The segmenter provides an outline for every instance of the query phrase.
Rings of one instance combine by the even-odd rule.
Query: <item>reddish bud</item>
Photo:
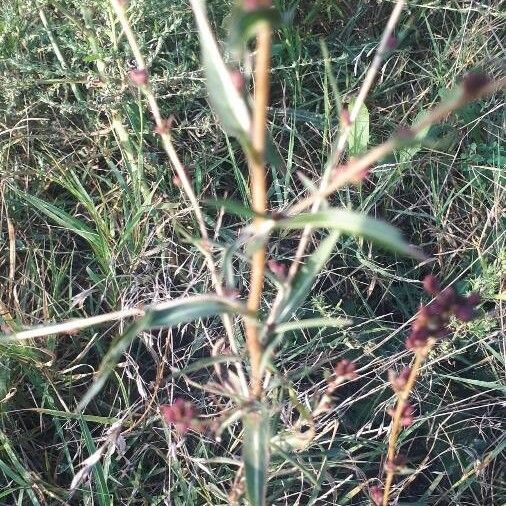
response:
[[[389,381],[392,387],[395,392],[399,392],[403,390],[408,380],[411,373],[411,368],[406,366],[397,376],[393,370],[389,370]]]
[[[383,488],[379,486],[372,486],[370,487],[369,488],[369,495],[372,502],[374,506],[381,506],[383,501]]]
[[[179,432],[184,433],[194,426],[194,419],[197,415],[196,410],[191,402],[185,401],[182,399],[178,399],[171,405],[160,405],[160,411],[162,416],[166,423],[174,425],[174,426]]]
[[[154,132],[160,135],[162,135],[170,132],[171,129],[175,119],[175,115],[171,115],[168,119],[162,119],[161,124],[156,126]]]
[[[223,295],[232,299],[238,299],[240,296],[240,292],[236,288],[228,287],[224,287],[223,290]]]
[[[423,280],[423,288],[427,294],[432,295],[436,295],[440,290],[441,289],[440,284],[438,280],[435,276],[431,275],[427,275]]]
[[[348,360],[344,359],[336,364],[334,371],[337,378],[349,379],[353,379],[357,377],[356,368],[355,364]]]
[[[411,333],[406,340],[405,344],[406,348],[410,350],[414,350],[424,348],[427,344],[429,336],[429,330],[423,327],[421,328],[413,329]]]
[[[177,174],[174,174],[172,179],[173,185],[177,187],[181,187],[182,186],[182,182],[180,178]]]
[[[481,301],[481,297],[478,293],[474,292],[467,297],[467,303],[472,306],[476,306],[480,304]]]
[[[456,293],[454,289],[450,287],[448,287],[443,290],[440,293],[438,297],[438,302],[446,309],[447,309],[456,302]]]
[[[462,83],[462,87],[465,94],[470,98],[472,98],[479,94],[480,92],[490,81],[489,77],[485,74],[480,72],[470,72],[464,76]]]
[[[285,279],[287,274],[287,269],[286,265],[282,263],[272,259],[271,259],[267,261],[267,265],[271,272],[281,279]]]
[[[346,127],[349,127],[351,124],[350,112],[347,106],[346,106],[342,108],[340,120],[341,120],[341,124]]]
[[[148,71],[145,69],[133,69],[129,72],[129,76],[130,80],[134,85],[139,87],[144,86],[148,83],[149,77]]]
[[[386,461],[384,465],[385,471],[390,472],[395,472],[393,473],[400,471],[406,465],[407,461],[406,457],[401,454],[397,454],[393,459],[389,460]]]
[[[398,41],[396,37],[392,35],[390,35],[387,40],[386,46],[388,50],[393,50],[397,47],[398,43]]]
[[[402,426],[407,427],[412,424],[414,419],[415,409],[411,404],[407,403],[406,403],[403,408],[400,419]]]
[[[455,317],[463,322],[468,322],[472,320],[474,316],[474,307],[466,303],[457,306],[454,311]]]
[[[245,85],[245,80],[244,76],[240,70],[231,70],[229,73],[232,83],[238,92],[242,93],[244,91]]]

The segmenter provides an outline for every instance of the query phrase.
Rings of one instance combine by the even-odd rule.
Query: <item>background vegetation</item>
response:
[[[400,479],[400,505],[501,505],[506,501],[504,474],[504,314],[506,251],[504,245],[505,161],[503,97],[499,94],[468,106],[431,131],[424,148],[402,151],[374,168],[365,184],[338,191],[332,201],[389,220],[434,258],[422,266],[351,238],[342,239],[297,317],[345,317],[353,322],[346,329],[298,329],[286,335],[274,365],[288,392],[303,406],[324,390],[332,365],[341,358],[357,360],[359,377],[338,391],[334,409],[317,422],[317,437],[301,451],[282,447],[272,456],[268,504],[369,504],[366,480],[376,478],[384,452],[392,394],[386,382],[388,369],[406,364],[405,330],[423,297],[419,281],[429,271],[465,293],[478,289],[484,298],[477,321],[457,325],[454,335],[431,353],[413,396],[419,416],[401,438],[411,471]],[[5,331],[210,291],[211,283],[202,257],[191,238],[199,233],[190,210],[183,201],[138,90],[127,83],[131,56],[107,1],[5,0],[0,11],[0,321]],[[226,400],[197,388],[209,378],[209,371],[194,371],[191,382],[170,374],[208,356],[223,330],[218,318],[141,335],[124,356],[111,379],[82,415],[73,414],[112,338],[123,330],[117,323],[21,344],[0,343],[0,504],[131,504],[226,505],[240,463],[239,423],[231,424],[218,441],[212,434],[180,436],[162,423],[156,407],[178,397],[192,399],[204,417],[214,417],[227,409]],[[306,191],[299,175],[317,179],[339,122],[320,40],[328,46],[332,72],[345,101],[355,96],[393,5],[389,2],[286,1],[281,6],[294,11],[294,21],[275,32],[269,124],[284,163],[270,171],[270,208],[282,208]],[[504,18],[500,2],[424,1],[409,3],[396,34],[400,42],[384,64],[368,101],[371,146],[443,98],[467,70],[480,68],[499,76],[504,55]],[[188,3],[180,0],[131,1],[131,21],[150,66],[151,81],[165,116],[174,115],[173,140],[200,200],[227,197],[249,206],[246,163],[236,142],[224,135],[207,104],[196,29]],[[206,219],[217,243],[230,245],[242,224],[239,218],[206,207]],[[83,462],[106,442],[116,421],[125,420],[115,445],[110,445],[70,498],[67,490]],[[298,234],[290,232],[271,242],[269,256],[283,263],[292,257]],[[211,19],[222,38],[230,6],[228,1],[210,1]],[[299,414],[281,397],[276,414],[289,427]],[[123,123],[127,136],[120,138],[113,121]]]

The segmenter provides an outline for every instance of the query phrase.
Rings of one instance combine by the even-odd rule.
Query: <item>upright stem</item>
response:
[[[271,28],[266,24],[260,30],[257,36],[257,52],[255,72],[255,89],[252,134],[251,142],[253,150],[248,155],[252,201],[252,207],[255,212],[264,215],[267,210],[267,192],[265,162],[267,108],[269,97],[269,78],[271,43]],[[252,370],[251,377],[251,395],[255,398],[260,398],[262,389],[261,384],[262,380],[261,365],[262,349],[258,327],[253,323],[246,321],[245,325],[247,346],[250,357]],[[266,253],[265,245],[263,244],[253,253],[250,283],[250,289],[247,306],[250,311],[257,312],[260,306],[263,288]],[[263,218],[255,217],[254,222],[254,227],[259,230]]]
[[[396,407],[392,421],[392,426],[390,432],[386,463],[393,462],[396,452],[397,440],[400,432],[402,413],[411,392],[415,383],[422,363],[427,353],[429,348],[417,350],[414,362],[412,366],[411,371],[405,386],[398,394],[398,398]],[[395,472],[392,465],[388,469],[385,479],[383,501],[383,506],[388,506],[390,491]]]

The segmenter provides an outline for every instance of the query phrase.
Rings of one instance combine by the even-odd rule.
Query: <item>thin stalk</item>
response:
[[[202,212],[188,175],[175,150],[167,123],[163,118],[155,96],[149,82],[141,86],[141,90],[146,98],[165,151],[181,183],[182,188],[189,201],[197,221],[204,245],[200,248],[208,267],[214,288],[219,296],[225,296],[212,254],[208,249],[210,241]],[[123,3],[119,0],[111,0],[111,4],[124,32],[132,52],[135,58],[138,70],[147,70],[146,63],[127,17]],[[232,351],[238,354],[238,349],[233,328],[233,322],[229,315],[223,315],[222,319]],[[244,373],[241,367],[237,365],[238,376],[245,394],[248,389]]]
[[[389,436],[388,448],[387,452],[386,463],[393,462],[396,453],[397,441],[400,433],[402,413],[408,399],[412,391],[424,359],[434,344],[430,341],[427,347],[416,351],[415,359],[411,368],[411,372],[403,389],[397,395],[397,402],[395,411],[393,415],[391,428]],[[385,479],[383,501],[383,506],[388,506],[390,492],[395,472],[392,465],[387,470]]]
[[[348,164],[347,168],[334,177],[326,187],[301,200],[286,211],[287,215],[295,215],[310,207],[314,202],[323,197],[327,197],[346,184],[355,177],[378,161],[394,151],[405,140],[396,135],[384,143],[377,146],[361,157],[354,161]],[[443,121],[450,113],[475,100],[492,94],[502,89],[506,86],[506,77],[491,82],[485,86],[472,96],[468,96],[463,92],[456,98],[447,102],[442,103],[430,110],[424,118],[413,126],[411,128],[409,132],[411,138],[414,138],[426,128]]]
[[[267,108],[269,97],[269,77],[272,33],[270,26],[266,25],[259,30],[257,37],[257,54],[255,68],[255,86],[252,134],[251,138],[252,148],[248,154],[248,159],[253,210],[263,216],[267,210],[267,192],[265,162],[265,154],[267,119]],[[258,326],[245,321],[246,341],[251,362],[251,396],[258,399],[261,395],[262,389],[262,375],[261,368],[262,348]],[[252,255],[252,268],[250,278],[250,289],[246,308],[252,312],[257,312],[260,306],[264,280],[266,256],[266,249],[263,243]],[[262,218],[256,217],[253,223],[254,229],[259,230],[263,222]]]

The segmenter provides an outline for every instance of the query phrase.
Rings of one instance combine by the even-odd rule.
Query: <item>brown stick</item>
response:
[[[271,45],[271,30],[269,26],[263,26],[257,36],[257,55],[255,73],[255,91],[253,117],[252,150],[248,156],[253,211],[263,215],[267,212],[267,192],[265,164],[266,127],[267,119],[267,108],[269,97],[269,76]],[[250,357],[252,370],[251,375],[251,395],[255,398],[260,398],[262,389],[261,384],[262,380],[261,365],[262,349],[258,327],[246,321],[245,325],[247,346]],[[254,253],[252,259],[252,269],[250,279],[250,289],[247,306],[250,311],[255,312],[259,310],[263,288],[266,253],[266,246],[262,244]],[[254,227],[258,230],[263,220],[257,217],[254,221]]]
[[[392,420],[392,424],[390,432],[386,463],[392,462],[396,454],[396,450],[397,442],[401,427],[401,419],[403,410],[415,383],[421,366],[425,357],[432,347],[434,342],[429,341],[429,344],[423,349],[416,351],[414,363],[411,368],[411,372],[404,387],[397,395],[397,405]],[[390,492],[395,472],[392,468],[394,466],[389,466],[385,480],[383,500],[383,506],[388,506]]]

